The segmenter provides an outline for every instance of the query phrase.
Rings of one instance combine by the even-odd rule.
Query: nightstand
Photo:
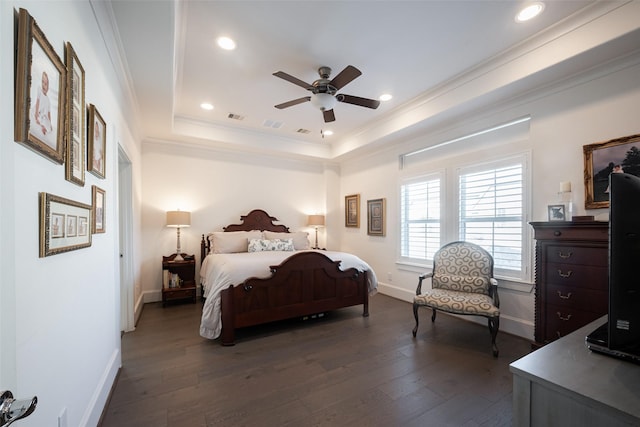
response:
[[[173,254],[162,259],[163,276],[162,293],[162,298],[163,308],[168,302],[189,300],[193,303],[196,302],[195,262],[195,256],[182,253],[183,260],[175,261],[177,254]]]

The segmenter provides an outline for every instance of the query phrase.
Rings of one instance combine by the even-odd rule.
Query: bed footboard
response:
[[[292,256],[278,266],[271,266],[272,276],[264,279],[254,278],[247,279],[244,283],[222,290],[221,295],[222,330],[220,338],[223,345],[235,345],[235,329],[270,322],[314,314],[351,306],[363,304],[363,317],[368,317],[368,284],[366,272],[360,272],[353,268],[343,271],[339,269],[340,261],[334,261],[319,252],[302,252]]]

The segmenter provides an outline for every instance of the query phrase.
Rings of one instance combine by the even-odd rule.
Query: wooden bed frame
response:
[[[223,345],[235,345],[235,329],[281,320],[312,315],[341,308],[363,304],[363,317],[368,317],[368,287],[367,272],[360,272],[353,268],[343,271],[339,269],[340,261],[334,261],[319,252],[304,251],[293,255],[277,266],[270,266],[272,276],[268,278],[250,278],[241,283],[222,290],[221,296],[222,329],[220,340]],[[281,232],[289,232],[289,227],[273,224],[278,219],[267,214],[264,210],[256,209],[241,218],[242,223],[229,225],[223,228],[225,232],[255,230]],[[201,246],[201,261],[210,252],[210,243],[203,234]]]

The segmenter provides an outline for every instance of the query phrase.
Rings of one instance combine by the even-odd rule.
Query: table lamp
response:
[[[325,224],[325,216],[323,215],[309,215],[308,218],[308,225],[310,226],[314,226],[315,228],[315,246],[311,249],[320,249],[318,246],[318,228],[324,226]]]
[[[173,227],[177,229],[177,247],[176,256],[173,261],[183,261],[184,259],[181,254],[180,241],[180,227],[189,227],[191,220],[191,213],[186,211],[175,210],[177,211],[168,211],[166,214],[166,227]]]

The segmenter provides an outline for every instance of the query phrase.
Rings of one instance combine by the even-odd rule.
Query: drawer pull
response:
[[[572,270],[567,271],[567,273],[563,273],[562,270],[558,269],[558,273],[560,277],[565,278],[569,278],[572,274]]]
[[[570,314],[569,314],[565,317],[564,318],[560,312],[557,312],[557,315],[560,320],[566,321],[571,320],[569,319],[573,316]]]
[[[253,289],[252,285],[245,284],[243,287],[243,288],[245,292],[249,292]]]
[[[558,290],[557,292],[559,297],[562,299],[570,299],[570,298],[572,294],[573,293],[569,292],[565,295],[562,294],[561,291]]]
[[[567,259],[571,257],[572,256],[572,252],[564,253],[560,251],[558,251],[558,255],[560,258]]]

